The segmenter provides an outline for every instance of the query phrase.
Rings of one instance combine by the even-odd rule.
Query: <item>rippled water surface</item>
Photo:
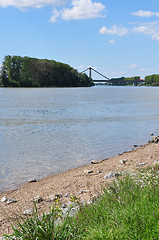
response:
[[[129,149],[134,144],[142,144],[147,142],[150,138],[150,132],[158,132],[159,124],[159,88],[143,87],[115,87],[101,86],[103,87],[81,88],[0,88],[0,191],[13,188],[33,177],[37,178],[41,178],[50,174],[54,174],[71,168],[89,163],[93,159],[100,160],[124,151]]]

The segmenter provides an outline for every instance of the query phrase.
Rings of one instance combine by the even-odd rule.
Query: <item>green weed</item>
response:
[[[6,239],[43,240],[55,240],[53,239],[74,240],[80,239],[87,240],[155,240],[159,239],[159,172],[158,174],[159,168],[155,166],[155,167],[140,171],[138,175],[132,176],[128,175],[122,178],[119,178],[104,188],[103,193],[95,202],[90,205],[82,206],[80,204],[80,211],[72,217],[67,216],[63,217],[59,209],[52,208],[48,214],[42,213],[44,214],[40,217],[36,208],[33,216],[26,219],[21,218],[17,223],[17,227],[13,227],[14,233],[12,236],[6,236]],[[57,221],[60,217],[61,221]]]

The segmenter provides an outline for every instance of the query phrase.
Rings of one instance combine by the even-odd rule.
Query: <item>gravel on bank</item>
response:
[[[36,181],[36,179],[31,179],[25,184],[16,189],[6,192],[0,193],[0,236],[5,233],[9,234],[12,230],[10,225],[19,214],[32,215],[33,201],[37,202],[37,207],[39,211],[48,211],[49,209],[54,203],[56,199],[60,199],[61,203],[64,207],[70,204],[70,200],[72,196],[78,198],[80,202],[90,202],[98,196],[102,191],[102,187],[113,179],[118,176],[123,172],[131,173],[136,171],[141,168],[151,165],[155,164],[159,164],[159,145],[157,141],[152,143],[152,142],[142,146],[135,146],[134,145],[135,149],[101,161],[92,161],[92,163],[58,174],[49,176],[43,179]]]

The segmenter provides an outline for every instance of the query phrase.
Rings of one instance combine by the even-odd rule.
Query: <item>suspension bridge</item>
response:
[[[92,82],[99,82],[108,83],[106,82],[110,81],[110,79],[96,70],[94,68],[90,67],[81,72],[83,73],[87,71],[89,71],[89,79],[91,79],[94,81]],[[92,74],[92,70],[93,71],[104,78],[103,80],[96,80],[92,79]]]
[[[114,78],[110,79],[106,76],[94,69],[95,68],[90,67],[81,72],[82,73],[86,73],[84,72],[89,71],[89,79],[92,80],[93,80],[94,83],[105,83],[105,84],[109,83],[109,85],[116,85],[116,86],[120,85],[124,86],[125,85],[132,85],[136,86],[140,84],[143,84],[144,83],[143,79],[139,79],[138,77],[134,77],[134,79],[128,79],[127,81],[127,79],[123,77],[119,78]],[[92,79],[92,72],[93,71],[104,78],[105,79],[99,80],[95,79],[97,80]]]

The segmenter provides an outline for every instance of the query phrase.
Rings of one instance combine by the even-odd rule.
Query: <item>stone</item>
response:
[[[63,196],[66,197],[70,197],[70,193],[67,193]]]
[[[62,204],[61,208],[67,208],[67,204],[63,203],[65,204]]]
[[[89,190],[81,190],[77,193],[79,194],[83,194],[89,192]]]
[[[140,167],[146,165],[148,163],[146,162],[142,162],[144,163],[140,163],[136,165],[136,167]]]
[[[54,201],[55,199],[55,195],[50,195],[49,198],[48,202],[49,201]]]
[[[122,164],[124,164],[128,161],[125,159],[124,159],[120,160],[121,165]]]
[[[60,198],[62,198],[62,195],[60,194],[55,194],[50,196],[49,195],[49,200],[52,201],[54,201]]]
[[[62,194],[55,194],[56,199],[61,198],[62,198]]]
[[[62,212],[64,217],[68,216],[71,217],[75,215],[78,211],[79,210],[79,206],[76,206],[74,207],[62,209]]]
[[[122,173],[120,172],[116,172],[115,175],[115,177],[118,177],[122,175]]]
[[[84,173],[89,174],[94,172],[91,170],[84,170]]]
[[[88,200],[87,203],[89,205],[93,203],[93,201],[92,200]]]
[[[102,162],[96,160],[92,160],[91,163],[92,164],[98,164]]]
[[[24,210],[23,214],[26,215],[33,215],[33,211],[34,212],[32,208]]]
[[[68,209],[72,208],[77,206],[77,203],[69,201],[67,204]]]
[[[32,201],[33,202],[37,203],[37,204],[43,201],[43,200],[39,195],[35,197],[34,198]]]
[[[105,178],[103,179],[108,179],[116,177],[120,177],[118,176],[123,175],[119,172],[114,173],[116,172],[111,172],[103,177]]]
[[[77,193],[79,194],[84,194],[84,191],[82,190]]]
[[[3,196],[1,200],[1,202],[7,202],[8,198],[5,196]]]
[[[138,144],[134,144],[135,149],[137,146],[138,148]]]
[[[109,160],[109,158],[107,158],[99,161],[95,160],[91,160],[91,164],[99,164],[103,162],[104,161]]]
[[[158,143],[159,139],[159,137],[157,136],[153,136],[151,142],[154,143]]]
[[[70,209],[69,213],[69,217],[73,217],[79,210],[79,206],[77,206],[75,207]]]
[[[114,178],[115,176],[115,172],[110,172],[110,173],[104,176],[104,179]]]
[[[98,170],[97,173],[98,174],[102,173],[102,171],[100,170]]]
[[[29,183],[37,182],[38,181],[34,178],[32,178],[28,180],[28,184]]]
[[[14,199],[8,199],[6,202],[8,205],[14,203],[16,203],[18,201]]]

